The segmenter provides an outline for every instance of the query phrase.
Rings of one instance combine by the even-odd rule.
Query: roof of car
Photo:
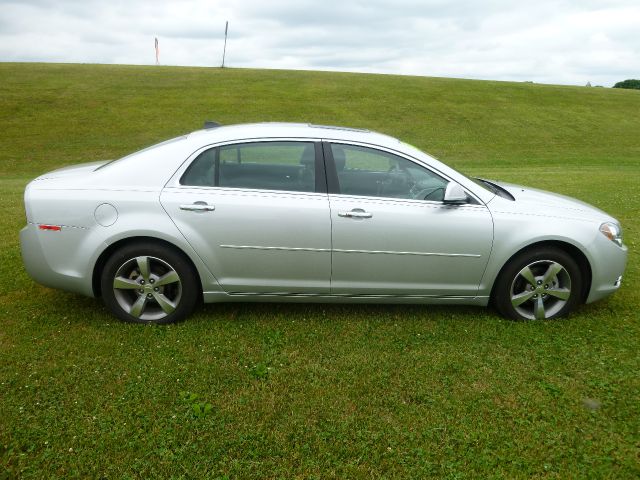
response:
[[[261,138],[318,138],[335,140],[356,141],[381,145],[396,145],[401,141],[390,136],[364,129],[299,123],[268,122],[264,123],[242,124],[223,126],[218,126],[195,131],[188,135],[192,139],[206,137],[207,141],[219,141]]]

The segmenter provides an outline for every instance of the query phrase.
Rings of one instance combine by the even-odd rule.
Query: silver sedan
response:
[[[186,318],[201,299],[205,302],[261,301],[402,303],[492,305],[503,315],[515,319],[560,318],[581,303],[599,300],[619,289],[627,257],[619,222],[608,214],[578,200],[534,189],[467,177],[417,149],[389,136],[364,130],[301,124],[260,124],[225,126],[209,123],[204,129],[161,143],[118,160],[78,165],[47,173],[29,183],[24,194],[27,223],[20,236],[24,263],[29,274],[42,285],[102,298],[109,309],[121,320],[146,323],[169,323]]]

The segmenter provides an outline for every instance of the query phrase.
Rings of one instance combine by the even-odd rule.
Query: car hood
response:
[[[490,182],[504,189],[514,197],[519,211],[559,217],[576,218],[576,217],[587,220],[600,221],[612,221],[617,222],[617,220],[605,212],[589,204],[570,197],[546,191],[528,187],[507,183],[495,181]]]
[[[44,174],[36,178],[35,181],[42,180],[76,176],[77,175],[86,174],[95,171],[99,167],[109,162],[109,160],[103,160],[101,161],[97,161],[73,165],[54,170]]]

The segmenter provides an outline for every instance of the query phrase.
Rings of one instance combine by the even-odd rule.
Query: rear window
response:
[[[128,158],[134,155],[137,155],[151,150],[157,148],[182,140],[186,139],[188,137],[185,135],[176,137],[145,148],[120,158],[112,160],[96,168],[94,171],[96,171],[104,168],[115,163]]]

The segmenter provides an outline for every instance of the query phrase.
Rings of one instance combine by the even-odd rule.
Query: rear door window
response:
[[[256,142],[228,145],[211,149],[203,152],[192,162],[182,177],[180,183],[189,186],[215,186],[233,188],[312,192],[316,191],[316,163],[315,146],[313,142],[282,141],[284,142]]]

